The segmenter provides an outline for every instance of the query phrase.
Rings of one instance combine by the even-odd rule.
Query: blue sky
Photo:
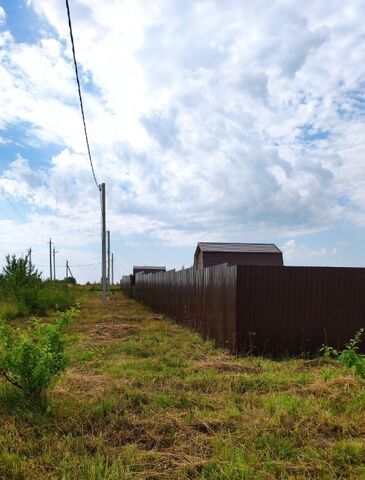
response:
[[[173,269],[191,265],[197,241],[275,242],[283,249],[285,264],[364,266],[365,214],[364,129],[365,113],[365,2],[358,0],[324,2],[308,1],[304,10],[299,0],[207,1],[189,0],[70,0],[90,139],[98,180],[107,184],[108,220],[116,262],[115,278],[130,271],[133,264],[161,264]],[[100,277],[100,228],[99,199],[87,159],[72,65],[64,3],[57,0],[0,0],[0,251],[1,262],[7,252],[22,253],[32,246],[34,262],[47,274],[47,240],[52,237],[58,251],[59,276],[63,275],[66,258],[79,281],[96,280]]]

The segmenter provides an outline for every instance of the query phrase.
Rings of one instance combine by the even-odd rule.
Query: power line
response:
[[[27,236],[31,233],[24,230],[23,231],[22,225],[18,224],[15,219],[11,217],[0,207],[0,211],[9,221],[13,222],[14,225],[17,230],[24,235]]]
[[[83,267],[96,266],[101,264],[101,262],[97,262],[99,263],[83,264],[79,265],[73,265],[73,267]],[[60,268],[64,267],[64,265],[56,265],[56,268]],[[50,265],[48,265],[36,265],[39,267],[46,267]]]
[[[14,204],[8,197],[4,195],[3,197],[8,204],[18,217],[23,223],[21,224],[31,235],[35,235],[38,239],[42,239],[43,242],[44,238],[40,236],[38,231],[37,231],[31,227],[31,224],[27,223],[27,221],[24,216],[20,213],[18,209]]]
[[[75,51],[74,40],[73,35],[71,18],[69,4],[68,0],[66,0],[66,4],[68,19],[70,37],[72,48],[73,57],[75,73],[78,88],[78,92],[83,123],[86,142],[88,154],[89,159],[93,177],[96,185],[100,191],[100,187],[97,180],[94,169],[90,148],[85,118],[81,89]]]

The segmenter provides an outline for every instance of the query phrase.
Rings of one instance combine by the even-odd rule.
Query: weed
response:
[[[338,374],[336,370],[328,368],[324,368],[321,370],[321,374],[324,380],[327,381],[333,378]]]
[[[323,345],[321,349],[323,356],[327,359],[334,358],[344,365],[349,369],[353,369],[354,373],[360,377],[365,378],[365,356],[359,353],[360,346],[362,339],[361,337],[364,331],[363,327],[355,334],[354,338],[350,339],[349,343],[347,343],[342,351],[339,351],[329,346]]]
[[[365,461],[365,446],[364,442],[359,441],[355,440],[344,440],[337,442],[333,448],[332,457],[337,465],[342,467],[348,465],[362,465]]]

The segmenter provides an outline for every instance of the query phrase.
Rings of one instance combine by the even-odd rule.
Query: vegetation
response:
[[[31,314],[36,315],[44,315],[53,310],[57,310],[64,311],[75,305],[76,300],[75,291],[65,282],[56,282],[42,281],[40,272],[33,267],[29,262],[28,257],[19,257],[7,255],[6,260],[6,264],[0,277],[0,318],[7,320],[11,320],[17,317]]]
[[[0,478],[8,479],[117,480],[167,479],[182,480],[303,479],[365,479],[365,380],[334,358],[272,360],[255,357],[236,358],[206,342],[198,335],[167,321],[138,304],[116,295],[106,306],[101,306],[99,295],[91,292],[82,302],[80,317],[70,326],[67,345],[70,366],[48,395],[52,408],[51,412],[35,412],[26,406],[6,380],[0,381]],[[324,379],[324,369],[329,373]]]
[[[349,341],[349,342],[342,351],[338,351],[332,347],[328,346],[323,346],[321,350],[325,358],[334,358],[336,359],[348,368],[354,370],[355,374],[365,379],[365,355],[360,354],[360,345],[362,340],[361,337],[365,329],[360,329],[356,334],[354,338]]]
[[[20,390],[21,394],[32,401],[33,405],[45,405],[46,391],[66,367],[65,347],[63,335],[72,318],[76,313],[76,309],[61,314],[53,323],[42,323],[34,317],[31,325],[25,330],[13,328],[3,322],[0,326],[0,374],[13,386]]]

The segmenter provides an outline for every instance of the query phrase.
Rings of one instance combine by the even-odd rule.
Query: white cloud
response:
[[[362,166],[365,150],[363,135],[364,120],[363,71],[365,56],[363,45],[365,5],[361,0],[335,1],[330,4],[310,2],[304,10],[300,1],[177,1],[108,0],[104,2],[80,0],[72,5],[76,49],[82,73],[85,107],[97,176],[107,182],[110,216],[115,230],[131,235],[148,234],[168,243],[191,243],[200,238],[231,239],[255,236],[259,240],[274,234],[283,236],[323,229],[344,217],[365,224],[365,177]],[[0,127],[27,124],[24,141],[37,145],[58,144],[61,152],[50,159],[49,166],[41,168],[22,158],[15,160],[0,179],[3,190],[39,208],[46,206],[64,221],[71,218],[88,231],[87,209],[97,210],[97,198],[87,162],[73,74],[64,5],[56,0],[31,0],[28,4],[58,32],[55,39],[50,32],[37,44],[18,44],[7,32],[1,35],[0,79],[4,93],[0,98]]]
[[[3,7],[0,6],[0,26],[4,24],[6,21],[6,14],[3,8]]]
[[[285,264],[290,265],[320,265],[327,266],[334,265],[339,262],[339,252],[336,246],[329,246],[318,248],[309,248],[308,246],[298,243],[295,239],[290,239],[281,246],[284,256]]]

